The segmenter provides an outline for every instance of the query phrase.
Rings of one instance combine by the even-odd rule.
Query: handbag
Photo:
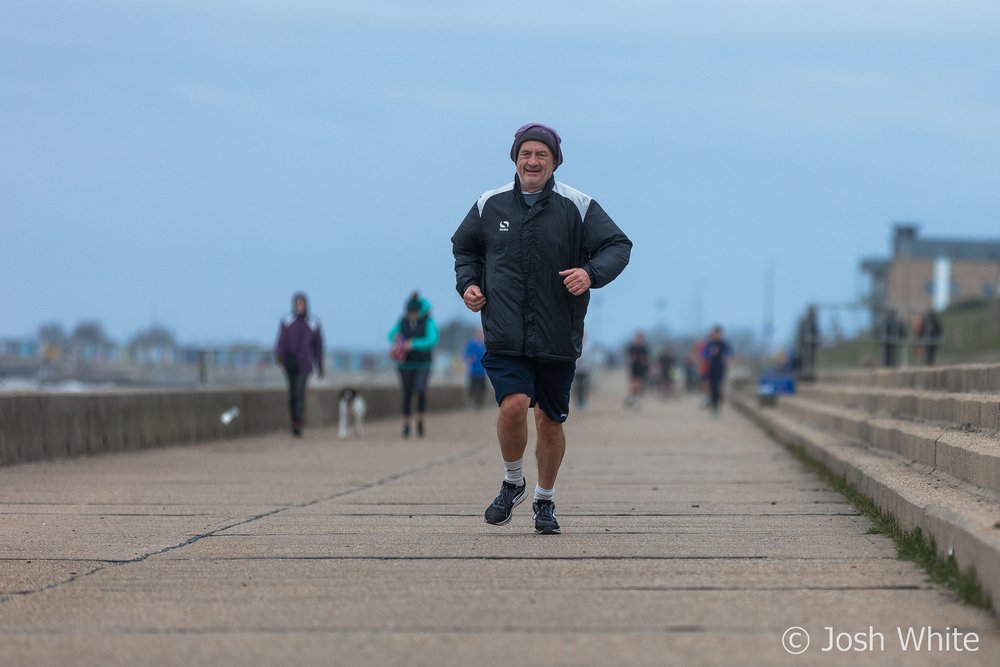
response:
[[[389,353],[390,358],[397,363],[401,363],[406,360],[407,352],[405,348],[405,340],[402,335],[397,335],[394,339],[391,347]]]

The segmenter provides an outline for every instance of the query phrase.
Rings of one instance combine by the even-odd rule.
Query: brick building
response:
[[[941,310],[954,303],[976,299],[995,299],[1000,293],[1000,240],[986,240],[919,238],[917,226],[911,223],[899,223],[894,226],[892,244],[892,257],[888,259],[866,259],[861,262],[861,269],[871,277],[868,298],[874,323],[878,321],[886,310],[891,309],[904,316],[923,312],[929,309]]]

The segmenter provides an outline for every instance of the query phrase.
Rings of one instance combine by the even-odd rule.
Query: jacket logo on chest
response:
[[[504,232],[509,231],[509,221],[505,220],[503,220],[499,222],[499,231],[500,231]]]

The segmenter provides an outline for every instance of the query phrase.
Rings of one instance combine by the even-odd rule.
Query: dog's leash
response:
[[[388,370],[391,369],[387,367],[377,369],[371,373],[362,381],[358,387],[359,391],[364,389],[372,385],[376,379],[377,379],[382,375]]]

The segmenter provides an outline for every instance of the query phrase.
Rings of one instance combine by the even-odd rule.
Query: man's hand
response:
[[[479,286],[475,285],[471,285],[466,290],[463,296],[463,300],[467,308],[473,312],[479,312],[485,307],[486,300]]]
[[[564,284],[569,292],[575,296],[579,296],[588,290],[591,286],[592,282],[587,271],[581,268],[574,268],[558,272],[560,276],[564,277]]]

